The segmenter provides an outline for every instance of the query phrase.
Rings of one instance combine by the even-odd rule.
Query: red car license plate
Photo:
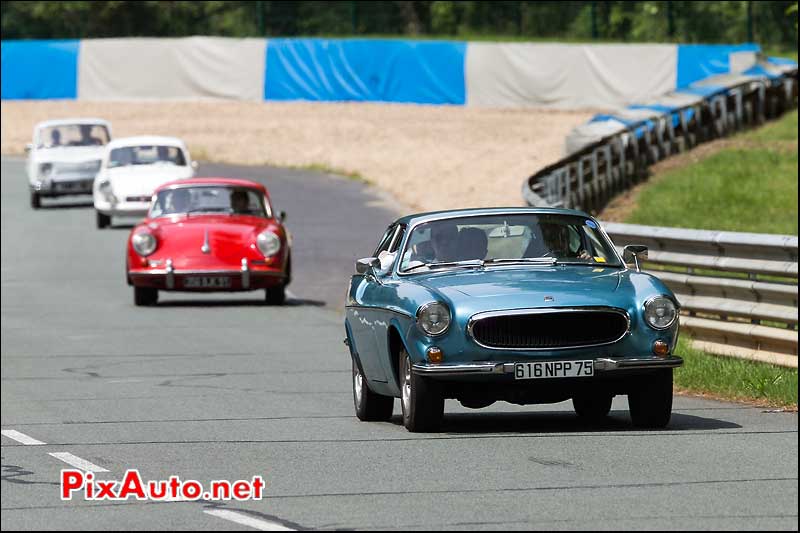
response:
[[[184,278],[184,288],[201,289],[221,289],[230,288],[232,284],[230,277],[222,276],[191,276]]]

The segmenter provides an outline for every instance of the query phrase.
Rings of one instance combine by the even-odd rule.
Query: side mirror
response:
[[[29,143],[25,145],[25,149],[24,149],[26,154],[31,152],[33,148],[33,144]]]
[[[640,262],[648,259],[648,247],[644,245],[626,245],[623,250],[623,260],[627,263],[634,263],[637,271],[641,271]]]
[[[369,257],[367,258],[363,258],[356,261],[355,268],[357,274],[363,275],[367,274],[371,272],[375,269],[380,269],[381,263],[379,259],[375,257]]]
[[[278,218],[280,222],[284,222],[286,219],[286,212],[283,210],[281,210],[278,214]]]

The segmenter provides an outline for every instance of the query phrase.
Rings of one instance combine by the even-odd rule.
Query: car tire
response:
[[[286,295],[285,285],[281,285],[277,287],[269,288],[265,289],[265,302],[269,305],[282,305],[285,303]]]
[[[30,194],[30,204],[32,209],[39,209],[41,206],[41,198],[39,194],[37,192],[31,191]]]
[[[103,229],[111,225],[111,217],[102,213],[98,211],[96,213],[96,224],[98,229]]]
[[[134,287],[134,302],[136,306],[151,306],[156,304],[158,300],[158,290],[153,288],[141,287]]]
[[[667,426],[671,417],[673,394],[673,374],[672,369],[664,369],[644,378],[637,384],[636,389],[628,395],[629,408],[633,426],[641,428],[662,428]]]
[[[435,431],[440,427],[444,411],[444,399],[439,387],[434,381],[415,374],[411,370],[411,363],[409,355],[406,350],[402,349],[399,355],[400,360],[401,398],[403,424],[409,432],[426,432]]]
[[[606,393],[586,393],[575,396],[572,400],[574,409],[577,415],[582,419],[589,422],[599,422],[606,418],[610,410],[613,398],[613,395]]]
[[[353,384],[353,391],[354,405],[357,418],[362,421],[387,421],[391,419],[393,411],[394,398],[376,394],[369,389],[366,378],[363,375],[355,359],[352,362]]]

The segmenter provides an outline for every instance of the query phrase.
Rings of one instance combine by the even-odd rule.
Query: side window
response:
[[[372,255],[373,257],[377,257],[380,252],[387,250],[392,240],[395,230],[395,225],[391,225],[387,230]]]

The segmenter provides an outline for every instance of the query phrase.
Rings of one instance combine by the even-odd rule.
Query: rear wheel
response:
[[[576,413],[580,418],[589,422],[598,422],[603,420],[610,412],[613,396],[607,393],[583,393],[572,398],[574,408]]]
[[[31,191],[30,194],[30,204],[33,209],[39,209],[41,206],[41,198],[39,194],[37,192]]]
[[[158,300],[158,291],[157,289],[142,287],[134,287],[134,302],[136,306],[151,306],[156,304]]]
[[[632,421],[634,426],[644,428],[663,428],[670,422],[673,393],[673,376],[672,369],[665,369],[648,376],[638,383],[635,391],[628,395],[629,408]]]
[[[265,289],[265,302],[269,305],[283,305],[285,302],[285,285],[281,285],[277,287],[269,288]]]
[[[96,213],[96,223],[98,229],[102,229],[110,226],[111,221],[111,217],[102,213],[98,211]]]
[[[413,374],[410,357],[404,348],[400,351],[401,387],[402,394],[401,399],[403,422],[406,429],[412,432],[426,432],[438,430],[442,420],[444,409],[444,399],[437,383],[432,380]]]
[[[393,410],[394,398],[380,395],[373,393],[368,387],[367,382],[354,358],[352,362],[353,382],[353,389],[354,405],[357,418],[362,421],[387,421],[391,418]]]

